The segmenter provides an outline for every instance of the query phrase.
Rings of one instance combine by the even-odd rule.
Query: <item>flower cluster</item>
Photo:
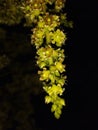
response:
[[[55,41],[57,45],[58,44],[58,40],[64,40],[65,38],[65,37],[64,33],[59,30],[59,29],[55,31],[55,28],[60,25],[59,16],[55,15],[49,15],[49,13],[46,13],[45,16],[41,17],[43,16],[39,16],[39,20],[37,26],[32,30],[33,32],[33,34],[31,38],[32,44],[35,44],[36,48],[38,48],[44,43],[44,39],[46,39],[46,43],[49,44],[52,42],[54,45]],[[59,34],[61,37],[60,37],[61,39],[58,38]]]
[[[45,101],[46,103],[50,103],[51,101],[52,105],[51,111],[54,112],[55,117],[58,118],[59,118],[62,111],[61,110],[64,105],[65,105],[65,100],[60,97],[63,93],[65,89],[66,88],[63,88],[64,85],[67,78],[67,76],[63,75],[63,72],[65,72],[65,67],[67,66],[63,65],[64,57],[65,57],[64,53],[64,50],[59,48],[60,49],[54,49],[54,48],[50,46],[45,46],[47,47],[42,47],[38,49],[37,54],[38,55],[37,58],[37,63],[39,67],[41,70],[38,71],[38,73],[40,76],[40,80],[43,81],[43,88],[48,95],[48,96],[45,97]],[[55,109],[54,107],[55,105]]]
[[[43,88],[47,95],[45,98],[45,103],[52,103],[51,112],[54,112],[54,116],[58,119],[60,116],[61,115],[63,106],[65,106],[65,100],[60,96],[64,94],[63,93],[65,89],[64,87],[63,89],[64,84],[66,83],[67,77],[65,74],[66,70],[66,65],[63,64],[64,58],[65,58],[64,49],[62,49],[62,47],[65,43],[67,38],[65,33],[60,28],[60,26],[64,24],[64,20],[66,19],[66,15],[60,12],[63,12],[61,11],[65,4],[65,1],[67,0],[28,0],[23,3],[22,9],[25,15],[26,21],[27,19],[27,24],[31,25],[34,24],[34,28],[32,30],[31,40],[31,44],[35,46],[37,51],[37,57],[36,55],[37,63],[38,67],[39,65],[39,69],[38,73],[40,77],[40,81],[44,82],[43,83]],[[52,9],[48,8],[51,7],[52,7]]]
[[[64,6],[66,1],[67,0],[56,0],[55,3],[55,10],[59,12]]]
[[[37,63],[41,69],[46,67],[50,67],[51,69],[52,71],[53,67],[50,66],[53,66],[55,62],[55,66],[59,68],[57,69],[61,68],[61,66],[60,68],[61,64],[64,60],[65,55],[64,54],[64,50],[59,48],[60,49],[55,49],[50,46],[45,46],[47,47],[42,47],[38,49],[37,54],[38,55],[37,59],[38,59]]]
[[[38,16],[44,14],[46,11],[47,9],[46,2],[47,4],[46,0],[26,0],[28,1],[24,1],[21,8],[23,11],[25,15],[26,21],[26,25],[29,25],[30,27],[30,23],[32,26],[32,23],[36,22],[34,23],[39,22],[37,20]]]

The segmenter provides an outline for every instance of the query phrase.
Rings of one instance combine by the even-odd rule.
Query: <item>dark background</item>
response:
[[[97,33],[98,28],[97,27],[98,21],[97,16],[98,18],[98,3],[95,1],[73,0],[67,0],[66,6],[66,10],[68,15],[68,19],[73,20],[74,24],[74,28],[68,30],[68,38],[65,50],[68,57],[66,60],[67,64],[68,85],[64,87],[66,87],[66,92],[64,93],[64,97],[66,101],[67,106],[63,110],[63,112],[60,119],[58,120],[55,119],[50,111],[50,106],[45,104],[44,103],[44,94],[39,92],[41,84],[36,84],[35,82],[37,70],[37,66],[34,66],[35,61],[34,56],[35,56],[35,52],[34,48],[29,45],[30,44],[29,33],[29,29],[24,29],[19,26],[11,28],[7,28],[8,35],[6,37],[6,41],[10,40],[9,41],[9,45],[14,48],[9,52],[10,48],[2,45],[0,50],[2,54],[4,53],[10,57],[11,61],[11,65],[8,66],[0,70],[0,74],[5,76],[1,76],[0,87],[0,116],[0,120],[2,127],[0,125],[0,130],[30,130],[30,129],[37,130],[73,130],[71,129],[80,130],[86,130],[91,129],[96,130],[98,129],[97,124],[97,120],[98,115],[97,110],[98,110],[97,91],[98,69],[97,64],[98,66],[97,59],[97,46],[98,42],[97,38],[98,32]],[[28,43],[26,47],[25,51],[20,52],[17,48],[17,43]],[[11,40],[15,42],[15,46],[11,46],[12,45]],[[16,34],[13,37],[17,39],[11,39],[12,34]],[[18,34],[23,34],[21,39]],[[33,82],[31,77],[34,77]],[[19,38],[17,42],[14,41]],[[37,88],[34,86],[39,86]],[[35,87],[33,91],[32,89]],[[34,74],[31,73],[34,72]],[[28,86],[29,83],[29,88]]]
[[[98,42],[97,37],[98,33],[97,31],[98,27],[97,22],[98,24],[98,13],[97,15],[98,9],[97,7],[98,3],[95,1],[87,1],[89,0],[83,1],[85,0],[75,1],[77,0],[71,1],[69,0],[69,11],[68,11],[71,15],[74,21],[74,27],[71,38],[68,45],[70,50],[69,53],[69,87],[72,89],[70,90],[72,93],[71,102],[72,114],[71,111],[69,112],[71,115],[70,114],[71,124],[69,120],[68,125],[72,127],[73,124],[73,129],[75,129],[75,128],[80,130],[89,129],[98,129],[97,124],[97,115],[98,117],[97,111],[98,107],[97,100],[97,84],[98,74],[97,49],[97,44]]]

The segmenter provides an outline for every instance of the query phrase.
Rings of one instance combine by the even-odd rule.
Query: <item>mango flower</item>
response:
[[[30,19],[29,23],[34,23],[34,29],[32,30],[33,34],[31,36],[31,41],[33,45],[35,45],[37,52],[37,57],[36,55],[37,63],[38,67],[39,65],[39,69],[38,73],[40,77],[40,79],[43,83],[43,89],[47,94],[47,96],[45,96],[45,103],[52,103],[51,112],[54,112],[54,116],[58,119],[60,116],[61,115],[63,106],[65,106],[65,100],[61,97],[59,96],[63,95],[64,90],[66,90],[63,87],[67,79],[67,76],[64,76],[64,73],[66,69],[66,65],[63,64],[64,58],[65,58],[64,49],[62,49],[63,44],[64,45],[67,38],[66,34],[60,29],[58,28],[63,25],[62,22],[65,18],[62,12],[61,11],[64,6],[64,2],[67,0],[29,0],[23,5],[26,6],[30,5],[29,6],[26,11],[24,8],[24,12],[27,12],[26,15]],[[47,5],[53,6],[53,9],[49,9]]]
[[[64,43],[66,39],[67,39],[65,34],[59,29],[58,29],[53,33],[52,38],[52,44],[55,44],[59,47],[61,47]]]

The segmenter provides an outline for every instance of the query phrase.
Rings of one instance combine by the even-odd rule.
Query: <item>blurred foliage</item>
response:
[[[20,8],[22,0],[0,0],[0,24],[5,24],[10,25],[19,24],[24,16],[23,15],[23,14]]]
[[[5,55],[1,55],[0,58],[0,69],[1,69],[8,65],[10,61],[8,57]]]
[[[3,30],[3,28],[1,30],[5,32],[5,38],[2,38],[2,35],[0,35],[0,130],[6,130],[10,129],[10,130],[14,129],[21,130],[27,130],[27,129],[31,130],[31,129],[35,130],[39,130],[36,125],[35,114],[35,106],[34,106],[36,99],[37,94],[38,96],[42,91],[42,85],[37,74],[36,75],[37,69],[37,67],[35,63],[35,51],[33,47],[32,49],[29,43],[30,40],[24,30],[17,27],[12,27],[14,28],[7,28]],[[35,98],[31,98],[34,97],[35,97]]]

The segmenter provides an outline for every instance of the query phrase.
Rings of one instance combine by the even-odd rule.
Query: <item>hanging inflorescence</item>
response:
[[[63,32],[65,31],[59,28],[63,25],[72,27],[72,22],[68,22],[66,19],[66,13],[63,12],[63,8],[65,4],[65,0],[28,0],[23,3],[22,9],[25,15],[27,25],[34,24],[34,28],[32,30],[31,40],[31,44],[35,45],[37,52],[37,57],[36,55],[37,61],[37,65],[39,66],[39,70],[38,73],[40,76],[40,81],[44,82],[43,83],[43,87],[44,91],[48,94],[45,97],[45,103],[52,103],[51,112],[54,112],[54,115],[57,119],[60,118],[60,114],[61,116],[63,106],[65,106],[65,100],[60,96],[63,95],[65,88],[63,87],[66,82],[67,78],[67,76],[65,75],[66,69],[66,65],[63,64],[63,63],[65,56],[64,49],[62,49],[62,47],[65,43],[67,38],[66,35],[67,34]]]
[[[65,84],[67,79],[66,72],[66,66],[67,65],[63,64],[65,57],[64,49],[62,49],[66,42],[67,36],[66,38],[66,34],[63,29],[62,31],[62,26],[71,27],[72,27],[72,23],[71,21],[67,21],[66,13],[64,13],[63,9],[65,5],[66,0],[1,0],[0,5],[1,12],[0,13],[0,21],[1,25],[3,23],[9,25],[13,25],[21,22],[21,21],[24,17],[26,21],[25,25],[27,26],[31,26],[32,27],[31,42],[32,45],[35,45],[37,51],[36,53],[37,65],[39,66],[39,70],[38,73],[40,77],[40,81],[44,82],[43,83],[43,89],[47,94],[45,97],[45,103],[52,103],[51,112],[54,112],[54,116],[58,119],[61,115],[63,106],[66,106],[65,101],[61,96],[63,95],[64,89],[65,91],[64,84]]]

